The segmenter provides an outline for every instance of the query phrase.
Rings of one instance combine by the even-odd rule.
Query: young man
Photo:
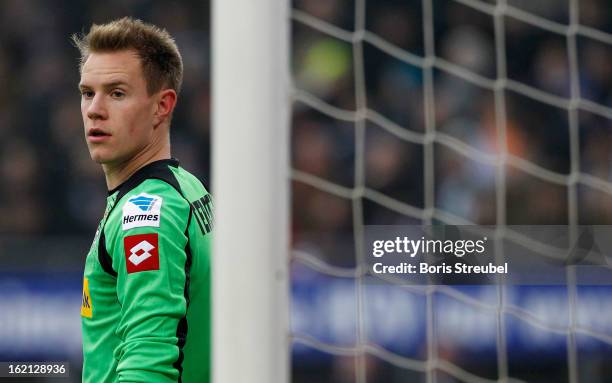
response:
[[[72,37],[81,54],[80,73],[81,108],[87,145],[92,159],[102,166],[108,190],[106,209],[85,262],[82,306],[81,310],[84,360],[82,381],[86,383],[127,382],[163,383],[168,382],[201,383],[210,381],[210,247],[212,223],[211,197],[201,183],[171,158],[169,136],[170,122],[182,81],[182,60],[176,44],[166,31],[134,19],[124,18],[104,25],[93,25],[87,35]]]

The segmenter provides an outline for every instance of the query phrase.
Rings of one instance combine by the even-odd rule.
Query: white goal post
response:
[[[215,207],[215,228],[212,265],[212,366],[213,383],[285,383],[289,381],[289,302],[288,293],[289,205],[289,32],[288,1],[217,0],[212,2],[212,182]]]

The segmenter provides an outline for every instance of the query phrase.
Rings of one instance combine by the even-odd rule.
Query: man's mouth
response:
[[[111,136],[112,135],[108,133],[101,129],[95,128],[93,128],[89,130],[87,135],[91,142],[92,141],[99,141],[107,137]]]
[[[93,137],[99,137],[106,136],[110,136],[110,134],[102,130],[97,128],[92,128],[94,129],[90,129],[88,133],[88,136]]]

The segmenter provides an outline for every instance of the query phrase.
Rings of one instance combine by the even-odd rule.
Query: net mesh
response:
[[[506,333],[507,321],[517,319],[535,328],[565,336],[567,382],[579,382],[577,337],[586,335],[612,346],[612,335],[579,324],[578,295],[574,271],[568,267],[566,298],[569,309],[566,323],[552,324],[509,300],[507,287],[496,285],[494,299],[485,302],[451,286],[412,286],[403,284],[401,288],[424,298],[426,317],[425,351],[422,358],[403,355],[372,342],[367,336],[366,291],[364,279],[367,275],[366,256],[363,246],[365,203],[372,203],[423,224],[438,222],[457,225],[481,224],[481,219],[471,219],[436,201],[443,175],[437,175],[436,151],[446,150],[470,161],[473,166],[487,166],[493,180],[491,223],[495,224],[496,253],[502,253],[502,242],[505,237],[525,242],[530,240],[509,228],[509,178],[516,172],[524,173],[538,182],[565,189],[565,222],[556,222],[570,225],[570,238],[581,221],[582,193],[598,193],[608,204],[612,191],[608,156],[608,173],[586,172],[580,162],[586,157],[581,142],[581,118],[584,113],[603,119],[612,119],[612,108],[600,100],[581,93],[580,44],[585,40],[612,46],[612,34],[581,23],[579,0],[568,0],[565,13],[555,19],[550,19],[524,7],[525,2],[505,0],[489,1],[469,0],[421,1],[415,9],[419,11],[420,30],[413,31],[421,40],[420,49],[412,51],[399,46],[372,30],[366,22],[369,16],[367,0],[355,0],[353,13],[342,23],[333,23],[320,14],[313,14],[296,2],[290,14],[294,29],[305,28],[337,43],[336,48],[349,47],[352,52],[350,86],[354,99],[342,102],[316,87],[303,87],[304,78],[296,73],[292,89],[294,115],[304,109],[314,110],[335,124],[350,125],[353,130],[352,148],[353,165],[345,168],[353,174],[342,180],[332,180],[313,171],[294,166],[291,177],[295,185],[331,195],[347,202],[352,214],[351,228],[355,265],[338,265],[306,249],[295,248],[291,261],[330,277],[353,280],[356,299],[356,336],[352,344],[338,345],[295,330],[291,335],[292,341],[327,354],[351,357],[354,362],[354,382],[369,383],[368,358],[375,357],[395,367],[422,373],[425,381],[506,382],[525,381],[511,376]],[[481,376],[462,367],[440,353],[440,339],[436,329],[436,303],[443,295],[495,318],[496,376]],[[409,203],[404,199],[369,186],[366,180],[368,129],[374,125],[396,139],[409,144],[420,154],[422,181],[415,187],[422,188],[422,203]],[[401,100],[405,103],[418,103],[422,111],[422,129],[409,129],[394,116],[386,115],[378,105],[374,107],[368,99],[369,93],[364,50],[366,46],[375,48],[383,54],[420,71],[422,87],[418,98]],[[547,134],[567,135],[567,167],[555,168],[539,162],[537,157],[520,155],[514,148],[513,133],[509,129],[508,98],[518,98],[563,111],[567,119],[567,130],[554,133],[550,126]],[[568,88],[558,90],[522,80],[508,71],[508,28],[535,28],[559,41],[567,62]],[[441,128],[437,122],[439,110],[437,88],[440,78],[449,78],[491,95],[493,143],[494,150],[487,150],[477,143]],[[493,46],[490,60],[495,63],[489,72],[470,65],[470,61],[457,62],[442,54],[435,35],[440,22],[437,15],[449,5],[464,7],[463,12],[475,12],[489,23]],[[603,223],[610,224],[605,215]]]

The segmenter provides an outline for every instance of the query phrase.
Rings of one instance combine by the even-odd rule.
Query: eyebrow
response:
[[[119,81],[115,81],[108,83],[102,84],[102,88],[109,89],[114,88],[118,86],[124,86],[129,87],[129,84],[124,81],[118,80]],[[83,89],[91,89],[91,86],[87,85],[88,84],[79,83],[78,85],[78,89],[82,90]]]

